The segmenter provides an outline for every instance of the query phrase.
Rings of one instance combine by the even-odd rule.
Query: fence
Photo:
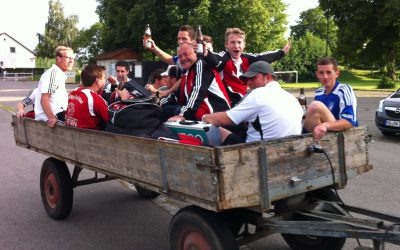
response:
[[[276,76],[277,75],[279,74],[283,75],[282,78],[285,82],[293,82],[289,79],[291,79],[291,77],[284,77],[285,73],[286,75],[295,73],[295,83],[298,83],[298,71],[275,71]]]
[[[20,79],[33,79],[33,73],[12,73],[4,72],[2,77],[1,77],[3,80],[8,79],[8,80],[12,79],[16,81]]]

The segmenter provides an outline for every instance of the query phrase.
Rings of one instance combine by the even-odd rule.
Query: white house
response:
[[[6,33],[0,33],[0,66],[4,68],[35,68],[35,56],[34,52],[29,49],[25,46],[12,37]]]

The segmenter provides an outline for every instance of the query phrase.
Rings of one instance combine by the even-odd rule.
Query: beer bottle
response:
[[[307,107],[307,102],[304,92],[304,88],[300,88],[300,93],[298,99],[299,102],[303,110],[304,114],[306,113]]]
[[[117,88],[118,90],[122,90],[123,86],[124,86],[125,82],[124,76],[120,76],[122,77],[118,77],[118,84]]]
[[[150,41],[147,40],[150,39],[151,39],[151,32],[149,24],[147,24],[145,30],[143,38],[146,41],[145,46],[147,48],[151,48],[152,45]]]
[[[201,27],[199,24],[196,30],[196,33],[195,38],[197,45],[197,49],[196,53],[198,58],[202,58],[204,54],[203,47],[203,35],[201,31]]]

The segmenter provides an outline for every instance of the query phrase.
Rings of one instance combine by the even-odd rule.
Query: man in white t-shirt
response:
[[[225,112],[220,112],[204,115],[203,120],[216,126],[224,126],[234,124],[239,124],[244,121],[248,122],[248,128],[246,142],[250,142],[262,140],[267,140],[287,136],[301,134],[302,128],[302,121],[303,111],[297,99],[291,94],[281,88],[278,82],[273,79],[275,75],[272,66],[266,62],[262,61],[258,61],[250,65],[249,70],[241,76],[241,80],[245,81],[251,90],[241,101],[237,106]],[[233,144],[243,142],[240,138],[222,129],[222,137],[224,139],[224,144]]]
[[[55,127],[58,120],[64,121],[64,114],[68,104],[68,96],[65,85],[65,82],[67,78],[65,72],[72,69],[74,62],[74,54],[72,48],[61,46],[56,47],[56,64],[53,64],[51,68],[45,71],[42,75],[39,82],[37,95],[35,99],[35,119],[40,120],[47,121],[49,127]]]

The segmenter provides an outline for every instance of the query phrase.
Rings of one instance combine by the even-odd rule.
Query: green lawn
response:
[[[377,86],[380,80],[380,79],[371,78],[367,77],[370,75],[371,71],[367,70],[354,70],[342,69],[339,79],[340,82],[345,83],[351,85],[353,89],[358,90],[377,90]],[[319,87],[320,83],[317,80],[314,82],[299,83],[297,84],[293,83],[281,84],[283,88],[297,88],[314,89]],[[392,89],[394,90],[398,88]]]

